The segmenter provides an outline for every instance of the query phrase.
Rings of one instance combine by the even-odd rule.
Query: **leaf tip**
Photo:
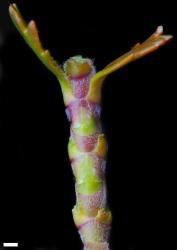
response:
[[[156,33],[159,35],[163,33],[163,26],[161,25],[159,25],[156,30]]]

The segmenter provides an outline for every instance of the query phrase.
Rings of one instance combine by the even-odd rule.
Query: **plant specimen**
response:
[[[127,64],[144,56],[157,49],[171,39],[172,35],[163,35],[163,27],[159,26],[155,32],[146,40],[142,44],[138,43],[128,52],[112,62],[99,72],[96,72],[92,59],[76,56],[69,58],[61,67],[52,57],[49,51],[44,49],[41,44],[35,22],[32,20],[27,24],[23,19],[15,3],[11,4],[9,8],[10,15],[16,27],[30,47],[41,61],[56,77],[60,84],[66,109],[66,113],[71,126],[71,134],[68,145],[68,150],[72,168],[75,179],[76,203],[72,211],[74,220],[82,240],[85,250],[109,250],[109,236],[112,218],[111,212],[107,203],[107,195],[105,175],[106,164],[107,144],[100,121],[101,103],[101,88],[105,78],[111,73],[117,70]]]

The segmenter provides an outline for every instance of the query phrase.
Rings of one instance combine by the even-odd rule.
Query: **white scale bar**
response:
[[[18,247],[18,243],[3,243],[3,246],[6,247]]]

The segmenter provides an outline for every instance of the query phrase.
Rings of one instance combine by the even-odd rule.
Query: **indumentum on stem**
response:
[[[105,137],[103,133],[100,121],[100,114],[101,88],[106,76],[127,64],[148,54],[163,45],[173,37],[169,35],[163,35],[163,27],[159,26],[155,32],[146,40],[142,44],[138,43],[128,52],[109,64],[102,70],[96,73],[94,65],[91,59],[80,56],[75,56],[70,58],[60,67],[58,63],[52,58],[49,51],[44,49],[41,44],[36,26],[33,20],[27,24],[23,19],[15,3],[11,4],[9,8],[10,15],[16,27],[30,47],[41,61],[56,77],[60,84],[63,95],[64,102],[66,106],[66,113],[71,126],[71,134],[68,145],[69,157],[71,161],[72,170],[75,177],[76,203],[72,211],[75,224],[81,237],[85,250],[109,250],[109,234],[111,226],[112,216],[107,203],[107,194],[105,176],[107,145]]]

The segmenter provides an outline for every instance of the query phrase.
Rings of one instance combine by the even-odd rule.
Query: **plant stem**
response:
[[[85,248],[83,249],[92,250],[108,250],[109,246],[108,242],[111,223],[112,218],[111,213],[107,205],[107,201],[106,196],[107,196],[105,176],[106,157],[107,145],[101,126],[100,119],[100,103],[94,103],[88,100],[87,94],[88,94],[90,80],[95,73],[95,69],[90,59],[84,59],[81,57],[73,57],[66,62],[64,66],[66,73],[71,85],[75,100],[70,102],[67,107],[66,112],[71,123],[71,135],[69,140],[68,149],[74,176],[75,176],[76,204],[73,209],[73,215],[75,223],[78,229]],[[81,69],[76,77],[74,73],[68,75],[68,64],[73,69]],[[83,64],[87,64],[89,69],[87,74],[81,76]]]
[[[15,3],[11,4],[9,8],[10,15],[14,24],[24,39],[44,65],[56,76],[59,81],[63,95],[67,115],[71,125],[71,134],[68,146],[69,157],[71,161],[72,170],[75,177],[76,203],[72,211],[74,220],[80,234],[84,246],[84,250],[109,250],[109,235],[111,226],[112,216],[107,203],[107,195],[105,173],[107,145],[105,137],[103,133],[100,121],[101,104],[101,88],[106,76],[129,63],[142,57],[154,51],[171,39],[172,35],[163,35],[163,27],[159,26],[155,32],[147,39],[142,43],[137,43],[131,50],[109,64],[102,70],[96,73],[95,68],[91,60],[80,56],[76,56],[69,59],[64,63],[63,70],[50,54],[48,50],[45,50],[42,46],[35,23],[32,19],[27,25],[22,16]]]

